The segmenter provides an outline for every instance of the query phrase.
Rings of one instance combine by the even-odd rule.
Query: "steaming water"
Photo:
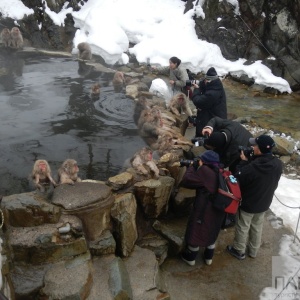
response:
[[[11,56],[0,57],[0,153],[1,157],[0,168],[0,194],[5,195],[24,192],[31,190],[28,179],[33,164],[36,159],[45,159],[49,161],[54,177],[61,163],[67,158],[73,158],[77,160],[80,168],[80,178],[87,179],[105,180],[118,173],[126,159],[132,157],[133,153],[145,145],[144,141],[140,138],[133,120],[134,101],[128,98],[122,93],[115,93],[111,83],[112,75],[97,73],[79,69],[78,62],[71,59],[40,57],[22,59]],[[239,116],[250,116],[259,124],[264,127],[270,127],[285,132],[293,133],[300,129],[299,109],[300,105],[299,97],[291,96],[276,97],[271,94],[269,98],[253,97],[253,92],[242,85],[224,80],[228,101],[228,111]],[[94,101],[90,98],[91,85],[99,81],[101,85],[100,100]]]

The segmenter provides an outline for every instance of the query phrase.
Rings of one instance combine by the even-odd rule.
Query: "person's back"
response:
[[[282,162],[276,157],[270,153],[269,153],[258,156],[255,156],[252,161],[248,164],[244,166],[238,166],[238,171],[236,172],[236,176],[240,183],[243,200],[241,205],[241,209],[249,213],[260,213],[266,211],[270,207],[273,197],[274,191],[276,190],[280,178],[282,173]]]
[[[208,134],[210,136],[205,141],[204,146],[215,151],[220,155],[220,159],[224,167],[229,167],[230,171],[234,171],[236,165],[240,160],[239,146],[245,147],[249,146],[249,139],[252,135],[243,125],[238,122],[217,117],[214,117],[209,121],[203,129],[202,134],[204,135]]]
[[[222,83],[217,74],[214,68],[210,68],[207,72],[204,81],[200,83],[200,86],[194,85],[196,87],[193,92],[192,100],[197,109],[196,137],[202,136],[202,130],[209,120],[214,117],[217,116],[224,119],[227,119],[227,108],[226,95]]]

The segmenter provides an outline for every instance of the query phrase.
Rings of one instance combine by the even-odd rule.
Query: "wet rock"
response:
[[[131,252],[138,237],[136,223],[136,211],[137,207],[136,200],[133,194],[128,193],[121,195],[116,195],[114,204],[111,210],[111,215],[113,219],[114,225],[114,234],[118,247],[118,252],[123,256],[128,256]]]
[[[126,188],[132,185],[133,181],[133,175],[127,172],[123,172],[123,173],[117,175],[109,178],[107,184],[111,187],[113,188],[111,189],[115,191],[120,190]]]
[[[97,240],[101,235],[104,230],[110,228],[110,209],[113,204],[114,200],[112,193],[111,188],[104,184],[88,182],[75,183],[74,186],[66,184],[61,185],[54,190],[52,199],[52,203],[62,207],[63,214],[68,214],[77,216],[82,221],[83,227],[86,237],[89,241]]]
[[[90,292],[93,280],[92,275],[92,266],[89,255],[77,257],[71,260],[54,264],[46,273],[44,279],[44,286],[40,292],[40,297],[44,297],[47,299],[60,299],[64,300],[73,299],[86,299]]]
[[[90,251],[93,256],[100,256],[108,254],[114,254],[116,250],[116,243],[114,238],[113,237],[112,233],[108,230],[104,230],[102,234],[99,239],[95,241],[89,242],[89,247]]]
[[[109,286],[112,296],[113,294],[113,299],[129,299],[133,299],[132,289],[131,286],[128,272],[126,268],[124,263],[121,258],[117,257],[112,262],[110,266],[110,269]]]
[[[11,254],[15,262],[25,262],[34,265],[60,261],[58,260],[67,259],[88,252],[86,241],[82,235],[74,234],[72,229],[68,234],[60,234],[57,229],[67,223],[71,223],[70,227],[76,229],[80,228],[81,224],[80,220],[73,216],[62,216],[57,224],[48,224],[32,227],[9,227],[6,233],[9,238],[9,241],[12,253]]]
[[[148,218],[156,218],[167,213],[168,209],[168,204],[169,200],[175,181],[172,177],[163,176],[157,180],[151,179],[136,183],[134,186],[135,192],[134,192],[137,199],[142,206],[145,214]]]
[[[31,192],[27,193],[19,194],[3,197],[1,205],[4,210],[5,215],[6,223],[12,226],[21,227],[26,227],[37,226],[48,223],[57,223],[61,215],[61,209],[58,207],[47,202],[46,196],[40,193]]]

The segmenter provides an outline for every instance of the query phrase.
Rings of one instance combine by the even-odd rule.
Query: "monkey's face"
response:
[[[47,166],[45,162],[40,162],[38,166],[39,170],[41,173],[45,173],[47,169]]]

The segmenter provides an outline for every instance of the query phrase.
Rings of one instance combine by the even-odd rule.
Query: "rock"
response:
[[[196,194],[196,190],[188,189],[181,187],[178,190],[178,191],[173,199],[172,203],[172,207],[175,213],[180,214],[186,214],[191,208],[191,204],[194,202]]]
[[[168,241],[160,236],[159,234],[155,233],[148,233],[140,239],[137,243],[138,246],[144,248],[148,249],[154,252],[155,255],[159,265],[160,265],[164,262],[167,257],[168,251]]]
[[[183,218],[179,218],[168,220],[157,220],[152,224],[153,228],[169,242],[169,256],[176,255],[181,251],[183,244],[184,236],[187,222],[187,218],[185,217],[181,217]]]
[[[129,193],[121,195],[115,195],[115,202],[111,210],[111,215],[114,221],[114,234],[118,247],[118,252],[123,256],[128,256],[131,252],[138,237],[136,223],[136,211],[137,207],[136,200],[133,194]]]
[[[37,226],[48,223],[57,223],[61,215],[61,209],[58,207],[53,205],[48,202],[46,196],[39,193],[31,192],[29,193],[19,194],[3,197],[1,205],[4,210],[5,218],[7,220],[6,223],[12,226],[21,227],[26,227]]]
[[[14,262],[20,262],[29,263],[33,265],[54,262],[64,259],[69,259],[75,256],[88,252],[86,241],[83,235],[74,234],[72,230],[69,234],[59,234],[58,229],[60,227],[68,222],[70,223],[72,228],[78,228],[81,224],[80,220],[73,216],[62,216],[60,220],[57,224],[49,224],[32,227],[8,227],[7,234],[10,238],[10,245]]]
[[[90,251],[93,256],[100,256],[110,254],[114,254],[116,251],[116,243],[114,238],[112,234],[109,230],[104,230],[98,240],[89,242],[89,247]]]
[[[112,262],[110,266],[110,269],[109,286],[112,296],[113,294],[113,299],[122,299],[126,300],[133,299],[132,290],[131,286],[128,272],[122,259],[117,257]]]
[[[161,177],[157,180],[151,179],[139,182],[134,185],[135,195],[137,199],[142,206],[145,214],[148,218],[157,218],[157,217],[165,214],[168,210],[168,204],[171,192],[173,188],[175,181],[172,177]]]
[[[127,96],[132,99],[134,100],[138,98],[139,94],[138,86],[136,85],[127,85],[126,88],[126,96]]]
[[[131,285],[133,295],[133,299],[138,299],[149,300],[156,299],[159,294],[166,291],[166,287],[163,279],[160,272],[156,258],[153,252],[147,249],[139,248],[141,247],[136,246],[130,257],[128,259],[124,259],[124,263],[128,273]]]
[[[115,191],[120,190],[126,188],[132,185],[133,181],[133,176],[132,174],[127,172],[123,172],[123,173],[117,175],[109,178],[107,184],[113,188],[111,189]]]
[[[89,256],[80,256],[70,260],[54,264],[48,271],[47,269],[44,279],[44,286],[40,292],[40,296],[49,299],[59,299],[63,300],[74,299],[86,299],[90,292],[93,280],[92,275],[92,265]]]
[[[277,136],[273,136],[275,137],[272,137],[276,144],[276,146],[273,151],[273,152],[278,154],[282,156],[285,155],[291,155],[294,151],[294,142],[290,141],[287,140],[287,139]]]
[[[111,188],[104,184],[88,182],[81,182],[79,183],[75,183],[74,186],[66,184],[58,186],[54,191],[52,199],[52,203],[62,207],[62,212],[65,214],[75,215],[82,221],[84,230],[86,237],[89,241],[97,240],[101,235],[104,230],[110,228],[110,209],[113,204],[114,200],[112,193]]]

